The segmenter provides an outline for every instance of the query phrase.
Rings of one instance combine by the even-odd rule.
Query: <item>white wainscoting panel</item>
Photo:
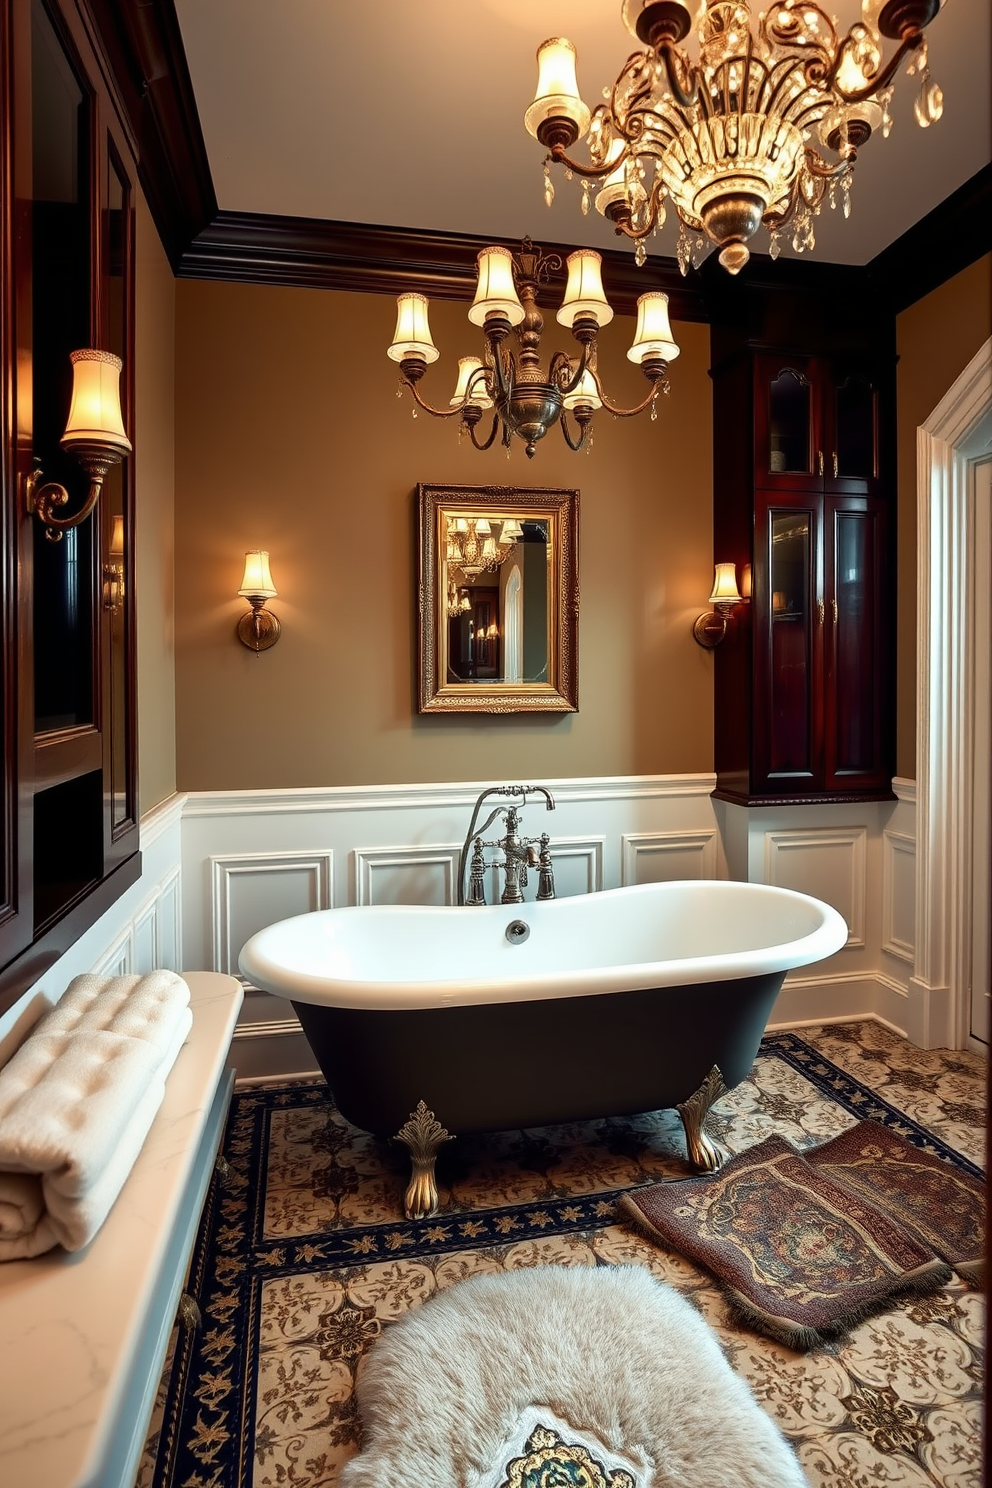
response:
[[[354,852],[355,876],[355,903],[359,905],[450,905],[455,903],[456,885],[460,845],[424,845],[380,848],[357,848]]]
[[[915,913],[916,849],[915,838],[907,833],[887,830],[883,834],[882,946],[884,950],[913,966],[915,953]]]
[[[160,968],[178,971],[182,968],[182,910],[181,873],[178,864],[162,883],[158,904],[157,929],[157,960],[156,965]]]
[[[211,856],[213,969],[237,976],[240,949],[252,934],[270,924],[295,915],[332,907],[333,852],[291,851]]]
[[[863,827],[850,828],[782,829],[765,832],[765,882],[818,897],[833,905],[845,918],[849,927],[848,948],[865,947],[867,830]]]
[[[606,848],[606,838],[599,836],[556,838],[550,845],[556,896],[561,898],[601,891],[604,886],[604,856]],[[533,898],[537,892],[538,870],[532,868],[529,872],[529,887],[526,897]]]
[[[133,921],[116,939],[93,968],[93,974],[103,977],[114,977],[132,974]]]
[[[646,834],[625,834],[622,841],[622,885],[713,878],[717,876],[717,831],[713,829],[706,831],[680,831]]]
[[[143,974],[158,968],[158,922],[160,895],[157,893],[145,901],[134,917],[132,937],[132,971]]]

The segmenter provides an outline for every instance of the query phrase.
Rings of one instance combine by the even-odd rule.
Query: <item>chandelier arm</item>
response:
[[[513,377],[512,356],[507,352],[507,361],[504,365],[501,346],[499,341],[492,341],[488,343],[495,384],[494,391],[502,400],[506,401],[512,392],[514,378]]]
[[[611,403],[605,394],[597,376],[596,380],[603,406],[614,417],[624,418],[637,416],[648,408],[659,393],[666,393],[670,391],[666,370],[658,378],[652,381],[652,386],[644,400],[636,406],[628,409],[617,406]]]
[[[797,118],[809,105],[800,102],[813,92],[817,105],[824,108],[830,100],[824,97],[822,88],[812,83],[806,76],[800,59],[790,57],[783,59],[768,72],[769,80],[774,79],[768,97],[763,99],[759,111],[766,114],[776,112],[780,96],[798,69],[802,72],[805,85],[795,98],[788,100],[780,112],[780,117],[791,122],[796,122]]]
[[[776,0],[765,15],[760,27],[762,38],[767,44],[788,47],[807,53],[814,51],[829,58],[833,56],[838,43],[836,26],[829,16],[815,0],[808,0],[798,10],[790,0]],[[812,12],[824,25],[829,34],[825,41],[817,41],[811,47],[797,40],[803,29],[800,23],[807,12]]]
[[[625,236],[635,242],[644,240],[654,232],[657,221],[658,210],[663,194],[663,183],[656,178],[652,185],[651,192],[648,198],[649,214],[644,226],[639,228],[634,226],[632,218],[626,220],[622,219],[614,224],[616,232]]]
[[[822,159],[815,150],[807,146],[805,152],[805,166],[810,175],[826,182],[832,179],[837,179],[850,170],[850,162],[844,159],[830,165]]]
[[[556,163],[561,164],[578,176],[590,179],[602,179],[616,170],[632,153],[629,143],[617,158],[601,166],[581,164],[567,155],[564,146],[556,144],[551,147],[550,156]]]
[[[569,448],[574,452],[579,452],[585,443],[586,437],[589,427],[589,420],[584,424],[580,425],[580,434],[577,440],[573,439],[568,426],[566,415],[562,412],[559,421],[563,435]]]
[[[474,424],[469,426],[470,435],[473,446],[480,451],[485,451],[489,449],[494,442],[500,423],[500,417],[498,412],[494,412],[492,426],[488,436],[484,442],[480,442],[477,437]]]
[[[595,342],[582,345],[581,354],[573,369],[572,357],[560,350],[555,351],[549,366],[549,382],[558,386],[563,396],[570,394],[579,384],[590,360],[591,349]],[[567,384],[561,380],[561,374],[567,366],[570,374]],[[595,373],[590,367],[591,375],[598,380]]]
[[[426,412],[435,417],[442,418],[453,417],[462,413],[468,400],[464,400],[457,405],[445,410],[435,408],[423,399],[414,383],[403,378],[404,383],[410,390],[418,406]]]
[[[907,54],[920,48],[924,39],[922,33],[916,32],[904,38],[890,60],[882,70],[861,89],[850,92],[839,87],[836,80],[842,59],[839,52],[824,86],[831,87],[845,103],[855,103],[865,101],[887,86],[894,76]]]
[[[706,90],[700,86],[700,71],[691,64],[687,62],[688,78],[691,91],[687,92],[679,75],[677,61],[680,55],[675,45],[671,41],[663,40],[658,47],[658,53],[664,64],[670,88],[677,103],[683,107],[689,107],[706,99]]]

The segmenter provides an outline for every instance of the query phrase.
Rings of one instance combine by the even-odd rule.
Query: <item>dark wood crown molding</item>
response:
[[[184,249],[217,214],[217,204],[174,0],[77,0],[116,96],[118,108],[135,141],[141,186],[172,268],[176,272]]]
[[[884,302],[891,314],[898,314],[992,250],[992,164],[987,164],[955,192],[870,261],[866,269],[870,293]]]
[[[495,240],[487,237],[312,219],[220,211],[184,251],[177,271],[180,277],[224,280],[395,295],[407,290],[417,290],[437,298],[471,302],[475,291],[477,253]],[[707,321],[708,312],[698,275],[683,278],[673,259],[651,256],[642,269],[635,265],[632,252],[603,251],[603,281],[611,306],[620,313],[635,314],[637,296],[654,289],[669,293],[671,318],[683,321]],[[542,242],[541,248],[564,258],[577,246]],[[565,284],[564,271],[549,278],[550,285]]]
[[[463,301],[473,298],[476,253],[493,239],[422,230],[218,210],[174,0],[75,0],[93,37],[124,121],[136,141],[142,187],[174,272],[183,277],[391,294],[415,287],[432,296]],[[652,288],[669,293],[673,320],[707,322],[735,316],[726,291],[747,282],[750,302],[787,289],[818,303],[822,292],[846,293],[854,288],[876,314],[896,314],[992,249],[992,166],[987,166],[863,268],[754,256],[739,280],[732,280],[710,260],[683,279],[673,258],[652,255],[639,270],[628,247],[604,251],[604,283],[615,310],[634,314],[637,296]],[[567,254],[575,245],[541,243],[547,251]]]

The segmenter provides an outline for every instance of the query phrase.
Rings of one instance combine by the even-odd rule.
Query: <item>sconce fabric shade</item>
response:
[[[660,359],[669,363],[678,356],[680,349],[673,339],[669,320],[668,305],[668,296],[662,292],[650,292],[637,297],[638,318],[634,341],[627,353],[627,358],[636,363],[641,363],[648,359]]]
[[[550,38],[542,43],[537,51],[538,79],[534,100],[524,113],[525,127],[534,138],[539,138],[540,125],[550,118],[562,118],[571,120],[577,129],[577,137],[585,136],[591,120],[590,111],[579,95],[576,76],[576,53],[573,44],[565,38]]]
[[[121,359],[114,354],[90,348],[73,351],[69,357],[73,368],[73,384],[69,414],[65,431],[59,443],[70,452],[74,446],[94,443],[108,445],[123,452],[131,452],[132,446],[123,425],[120,397]]]
[[[513,259],[509,250],[499,246],[489,246],[478,254],[478,277],[475,298],[468,312],[470,323],[484,327],[487,316],[494,313],[506,316],[512,326],[520,324],[526,315],[516,291],[513,275]]]
[[[111,536],[109,548],[109,555],[111,559],[122,560],[124,555],[124,520],[122,515],[115,515],[113,519]]]
[[[581,405],[595,411],[602,407],[602,401],[595,381],[587,367],[583,373],[576,388],[563,396],[563,406],[570,411]]]
[[[238,592],[239,596],[247,598],[270,598],[277,596],[277,591],[273,584],[269,567],[269,555],[267,550],[248,550],[245,555],[245,566],[242,586]]]
[[[716,563],[713,588],[709,600],[710,605],[733,605],[741,602],[742,598],[737,588],[736,577],[736,567],[734,563]]]
[[[440,354],[433,342],[428,319],[428,299],[424,296],[413,292],[400,295],[397,300],[398,313],[393,341],[387,350],[388,358],[398,362],[411,357],[421,358],[426,363],[432,363],[437,360]]]
[[[606,300],[601,281],[601,255],[593,250],[578,250],[567,256],[568,277],[565,295],[561,306],[557,312],[557,321],[570,329],[578,317],[590,317],[596,320],[598,326],[603,327],[612,320],[614,313]]]
[[[492,399],[487,395],[485,380],[482,374],[483,365],[480,358],[469,356],[459,359],[459,369],[455,391],[449,402],[449,406],[456,407],[464,402],[471,383],[471,393],[468,400],[470,405],[483,409],[492,408]]]

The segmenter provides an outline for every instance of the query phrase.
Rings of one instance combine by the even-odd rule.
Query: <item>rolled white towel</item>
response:
[[[176,974],[155,972],[146,977],[76,978],[59,1004],[47,1014],[0,1073],[0,1260],[34,1256],[60,1243],[68,1250],[81,1249],[99,1229],[132,1168],[164,1095],[165,1080],[192,1025],[188,987]]]

